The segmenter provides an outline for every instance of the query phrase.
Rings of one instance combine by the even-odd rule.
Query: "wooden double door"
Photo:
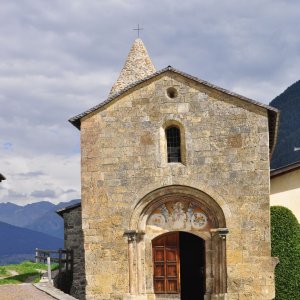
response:
[[[205,289],[205,245],[204,240],[192,234],[184,232],[172,232],[170,233],[164,234],[156,238],[152,241],[153,257],[153,270],[154,291],[158,294],[180,294],[180,300],[200,300],[204,299]]]

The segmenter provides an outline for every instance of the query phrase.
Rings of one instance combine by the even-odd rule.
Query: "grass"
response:
[[[8,274],[6,268],[1,266],[0,267],[0,276],[4,276]]]
[[[19,264],[13,264],[0,267],[0,277],[2,277],[0,280],[0,285],[3,284],[17,284],[29,281],[30,282],[37,282],[40,280],[41,274],[42,273],[47,270],[47,265],[39,263],[34,263],[29,261],[25,261]],[[51,266],[52,270],[56,269],[58,268],[58,264],[52,264]],[[17,273],[17,275],[11,275],[11,273]]]

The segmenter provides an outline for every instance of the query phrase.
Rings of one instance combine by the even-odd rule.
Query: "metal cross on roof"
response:
[[[144,28],[140,28],[139,25],[139,23],[137,27],[138,28],[132,29],[138,32],[138,37],[139,39],[139,34],[141,30],[144,30]]]

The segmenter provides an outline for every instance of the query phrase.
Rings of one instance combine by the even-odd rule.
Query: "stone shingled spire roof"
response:
[[[138,81],[143,79],[152,74],[156,72],[156,70],[149,56],[144,44],[140,38],[137,38],[134,42],[126,60],[123,68],[117,80],[113,86],[110,92],[109,97],[113,96],[131,84]]]

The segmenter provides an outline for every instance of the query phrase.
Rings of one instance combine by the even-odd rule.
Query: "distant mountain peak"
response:
[[[279,95],[273,99],[270,103],[270,105],[277,108],[277,106],[280,106],[281,107],[286,105],[294,100],[295,98],[299,100],[300,103],[300,80],[298,80],[290,86],[284,91]]]
[[[72,205],[80,201],[80,199],[76,199],[66,202],[61,202],[56,205],[50,202],[46,201],[41,201],[21,206],[9,202],[7,203],[0,203],[0,221],[16,226],[33,230],[54,236],[59,238],[63,238],[64,234],[63,233],[64,230],[63,225],[63,219],[56,214],[56,210],[67,206]]]
[[[293,84],[289,87],[282,93],[271,101],[270,105],[280,110],[281,114],[280,119],[277,144],[272,158],[271,164],[271,168],[274,169],[293,163],[300,160],[300,151],[295,151],[295,148],[300,147],[300,80],[299,80]]]
[[[35,248],[56,250],[63,247],[63,240],[46,234],[28,229],[15,226],[0,221],[0,232],[1,240],[6,242],[0,243],[0,265],[2,264],[14,262],[20,262],[24,257],[34,259],[35,252]]]

